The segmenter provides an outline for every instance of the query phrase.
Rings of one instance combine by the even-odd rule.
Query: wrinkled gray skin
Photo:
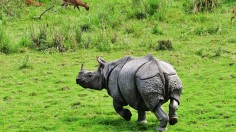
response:
[[[167,125],[168,121],[170,125],[174,125],[177,121],[177,111],[180,100],[180,96],[182,91],[182,84],[173,67],[169,64],[163,61],[158,60],[150,55],[141,58],[125,57],[119,60],[112,62],[108,63],[98,56],[97,59],[99,66],[97,70],[92,72],[88,71],[85,71],[82,64],[81,70],[78,75],[75,82],[84,88],[88,88],[98,90],[106,89],[108,93],[113,99],[113,105],[116,112],[126,120],[129,121],[132,115],[128,109],[124,109],[123,106],[129,105],[130,106],[138,111],[138,118],[137,122],[142,124],[146,123],[146,115],[145,111],[152,111],[160,122],[159,126],[157,127],[157,131],[162,131],[166,130]],[[161,107],[163,103],[167,102],[170,98],[169,111],[169,115],[166,114]]]

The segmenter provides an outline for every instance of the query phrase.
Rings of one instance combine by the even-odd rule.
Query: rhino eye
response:
[[[88,76],[89,77],[91,78],[92,77],[92,73],[89,73]]]

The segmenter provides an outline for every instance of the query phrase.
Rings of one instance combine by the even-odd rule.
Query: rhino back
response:
[[[122,95],[125,101],[132,107],[136,109],[138,109],[140,104],[140,98],[139,93],[136,87],[135,81],[135,77],[136,73],[141,66],[148,62],[151,58],[151,56],[146,56],[142,58],[137,58],[127,62],[123,67],[120,72],[118,78],[118,84]]]
[[[158,66],[156,62],[156,60],[157,59],[153,58],[148,62],[146,63],[141,67],[140,67],[136,74],[136,78],[144,79],[149,78],[155,76],[159,73],[160,73]]]
[[[122,58],[118,60],[108,63],[103,70],[103,73],[106,81],[109,81],[110,75],[114,69],[115,68],[118,66],[122,66],[122,68],[124,64],[128,61],[133,59],[133,57],[128,56],[123,58]]]
[[[162,72],[168,74],[176,74],[176,72],[172,65],[171,65],[168,63],[163,61],[159,61],[159,65],[161,70],[162,68]]]

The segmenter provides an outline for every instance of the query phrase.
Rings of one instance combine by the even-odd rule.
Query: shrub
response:
[[[110,37],[107,31],[104,31],[100,34],[98,34],[98,40],[96,40],[95,45],[97,50],[100,51],[104,51],[108,52],[111,51],[112,47],[111,48],[112,43],[110,39]]]
[[[165,14],[164,15],[167,6],[170,1],[166,0],[165,1],[157,0],[145,0],[147,1],[139,0],[134,0],[132,1],[133,3],[133,9],[135,10],[131,10],[134,12],[131,12],[130,16],[131,18],[144,19],[149,16],[151,16],[157,13],[159,15],[157,15],[160,20],[164,20],[161,18],[163,18]]]
[[[229,36],[228,41],[230,43],[236,43],[236,39],[235,35],[230,37]]]
[[[84,31],[85,29],[81,28],[81,29],[77,27],[75,29],[75,39],[78,44],[82,42],[82,31]],[[89,28],[86,28],[86,30],[87,31]]]
[[[19,42],[19,46],[22,47],[29,47],[31,44],[30,38],[29,38],[25,36],[24,37],[23,36]]]
[[[39,33],[35,30],[37,29],[31,28],[30,35],[31,33],[31,39],[32,43],[31,48],[42,51],[43,50],[45,50],[49,48],[49,46],[47,42],[47,29],[45,28],[48,28],[44,25],[45,26],[41,26],[39,29]]]
[[[80,28],[82,32],[87,32],[91,29],[91,25],[87,24],[82,24],[81,23]],[[78,29],[77,28],[77,30],[78,30]]]
[[[159,40],[158,42],[158,46],[157,44],[156,50],[169,50],[173,49],[172,45],[172,41],[170,40]]]
[[[203,49],[202,48],[198,50],[194,53],[197,55],[203,57],[204,53],[203,55]]]
[[[52,47],[56,49],[56,50],[60,52],[64,52],[65,51],[64,42],[64,36],[62,34],[58,32],[59,33],[55,33],[53,37],[52,44],[53,45],[47,48],[52,48]]]
[[[214,53],[213,57],[220,57],[222,53],[222,50],[220,46]]]
[[[20,17],[21,9],[23,8],[24,4],[25,3],[21,1],[23,0],[1,0],[0,3],[0,16],[4,16],[15,17]]]
[[[221,31],[221,27],[217,25],[215,26],[209,25],[211,26],[203,27],[204,26],[197,27],[194,29],[194,33],[197,35],[211,34],[209,35],[211,35],[219,33]]]
[[[110,52],[111,50],[111,46],[109,42],[101,42],[98,46],[98,48],[97,46],[98,51],[102,52],[106,51],[104,52]]]
[[[195,13],[207,11],[211,12],[212,11],[219,5],[219,0],[194,0],[192,1],[185,1],[184,6],[185,11],[189,13]]]
[[[6,35],[3,29],[0,27],[0,52],[7,54],[17,52],[16,46],[15,48],[14,46],[10,44],[10,40],[9,39]]]
[[[148,7],[147,12],[149,15],[153,15],[158,12],[158,9],[160,9],[160,1],[158,0],[159,1],[155,0],[149,0],[148,3]]]
[[[30,63],[30,59],[29,55],[26,55],[21,61],[21,62],[18,69],[32,69],[33,68],[31,64]]]
[[[156,25],[155,25],[152,30],[152,34],[161,35],[163,35],[163,32],[161,28]]]
[[[44,25],[40,26],[39,25],[39,30],[37,27],[31,28],[30,32],[30,36],[31,44],[27,44],[27,40],[26,42],[23,38],[21,44],[24,46],[30,47],[29,48],[41,51],[52,51],[63,52],[68,51],[75,50],[79,47],[80,48],[87,48],[87,47],[83,45],[82,34],[80,27],[66,26],[67,27],[57,28],[53,28],[55,27],[50,28]]]
[[[93,43],[92,39],[93,38],[89,35],[86,34],[82,36],[81,41],[78,45],[78,48],[86,49],[90,48]]]

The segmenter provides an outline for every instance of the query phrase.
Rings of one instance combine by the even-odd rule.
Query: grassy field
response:
[[[179,131],[214,131],[218,132],[227,131],[236,131],[236,41],[236,20],[230,21],[232,15],[231,10],[236,4],[235,0],[220,1],[219,5],[213,12],[200,12],[195,14],[189,13],[191,6],[185,6],[185,1],[166,0],[161,2],[157,0],[143,0],[139,3],[131,0],[127,1],[123,0],[118,1],[112,0],[95,1],[85,0],[91,6],[88,13],[83,7],[79,11],[72,7],[60,8],[61,0],[51,2],[45,0],[47,6],[43,7],[26,6],[18,3],[18,5],[6,4],[5,7],[15,7],[10,11],[6,8],[0,8],[0,106],[0,131],[83,131],[154,131],[159,123],[153,113],[147,112],[147,122],[146,126],[136,124],[137,112],[128,107],[133,114],[131,121],[127,122],[116,113],[112,106],[112,99],[105,90],[97,91],[82,88],[75,83],[75,79],[80,69],[81,63],[85,63],[86,69],[93,70],[97,68],[96,56],[100,56],[108,61],[118,59],[128,55],[135,56],[142,56],[150,54],[173,65],[182,81],[184,87],[178,112],[179,122],[173,126],[168,126],[168,131],[172,132]],[[168,40],[172,45],[172,49],[162,50],[158,44]],[[43,15],[41,20],[34,19],[53,4],[55,7]],[[164,104],[164,110],[168,112],[168,104]]]

